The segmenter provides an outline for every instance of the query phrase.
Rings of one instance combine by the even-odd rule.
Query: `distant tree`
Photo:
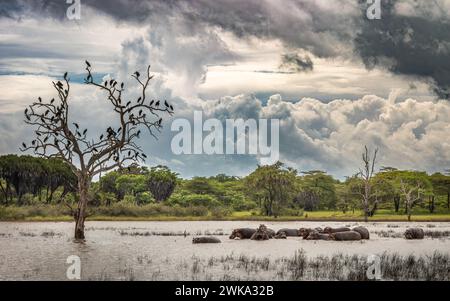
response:
[[[413,207],[426,196],[432,194],[432,186],[427,174],[425,172],[409,171],[396,171],[396,184],[399,190],[404,198],[405,202],[405,210],[408,217],[408,221],[411,221],[412,209]]]
[[[359,194],[355,194],[355,190],[358,190],[360,186],[360,179],[356,177],[347,177],[344,183],[340,183],[336,184],[336,195],[337,199],[336,203],[336,207],[341,210],[344,214],[350,210],[354,213],[356,208],[358,208],[360,203]]]
[[[159,165],[151,168],[147,175],[147,186],[150,191],[157,202],[162,202],[168,199],[172,194],[177,184],[177,174],[171,171],[168,167]]]
[[[430,176],[430,180],[433,186],[434,190],[434,194],[438,195],[442,195],[446,196],[446,203],[447,209],[450,209],[450,175],[446,175],[441,173],[434,173],[434,174]]]
[[[386,169],[388,168],[381,168],[379,173],[376,174],[373,179],[373,188],[375,197],[379,202],[383,202],[385,203],[389,201],[393,201],[394,208],[395,212],[399,212],[401,195],[397,188],[396,190],[395,183],[397,175],[397,169],[392,168]]]
[[[153,77],[150,73],[150,65],[147,69],[146,75],[143,79],[138,71],[131,75],[141,87],[141,94],[137,100],[125,101],[123,93],[125,91],[124,84],[113,79],[102,82],[96,82],[91,71],[91,64],[86,61],[86,67],[87,75],[85,79],[86,84],[98,88],[104,92],[113,111],[116,115],[115,120],[119,126],[110,125],[99,137],[88,136],[88,130],[77,121],[72,120],[69,114],[69,101],[70,85],[68,76],[66,71],[62,81],[52,82],[58,97],[47,102],[40,98],[25,109],[25,122],[35,128],[36,137],[30,144],[22,143],[21,151],[32,150],[36,155],[48,158],[57,157],[65,161],[76,175],[78,183],[78,204],[73,213],[75,221],[74,239],[85,239],[84,225],[89,198],[89,190],[93,177],[107,171],[120,167],[129,162],[144,161],[146,157],[142,150],[136,143],[141,133],[141,128],[145,128],[154,136],[153,130],[159,131],[162,123],[161,113],[173,114],[173,107],[165,101],[163,105],[158,101],[147,99],[146,90],[150,81]]]
[[[249,175],[245,179],[249,194],[255,198],[257,198],[267,216],[278,216],[282,208],[288,200],[292,199],[295,192],[295,184],[297,172],[290,168],[285,168],[283,163],[277,161],[275,164],[271,165],[258,166],[256,170]]]
[[[223,174],[218,174],[215,176],[210,177],[209,179],[214,180],[215,180],[222,183],[225,182],[237,181],[239,178],[235,176],[231,176],[221,173]]]
[[[299,179],[299,186],[300,191],[293,200],[307,211],[311,211],[319,209],[332,209],[336,207],[336,200],[335,181],[332,176],[326,174],[325,172],[316,170],[312,171],[303,172],[304,175]]]
[[[213,180],[203,177],[193,177],[192,179],[184,183],[184,189],[185,189],[192,193],[197,194],[215,194],[216,192],[216,188],[214,185]]]
[[[377,199],[374,199],[374,194],[372,190],[372,178],[374,174],[375,167],[378,150],[376,148],[372,157],[366,145],[364,151],[362,155],[363,167],[359,171],[358,175],[362,181],[363,187],[361,194],[362,200],[362,205],[364,213],[364,219],[367,223],[369,215],[370,217],[372,211],[375,211],[370,209],[370,206],[373,202],[373,208],[376,208],[378,201]]]

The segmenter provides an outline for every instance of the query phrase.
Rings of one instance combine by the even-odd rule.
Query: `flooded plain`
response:
[[[289,237],[285,239],[272,239],[267,241],[231,240],[227,237],[234,228],[247,227],[257,228],[261,222],[227,221],[169,222],[94,222],[86,223],[86,241],[82,243],[72,241],[73,223],[57,222],[0,222],[0,280],[67,280],[66,273],[68,267],[67,258],[73,254],[81,258],[81,280],[292,280],[309,279],[365,280],[369,257],[376,254],[381,260],[381,269],[386,280],[397,279],[425,279],[448,280],[450,276],[450,223],[416,223],[376,222],[372,223],[340,222],[265,222],[269,228],[276,230],[283,228],[356,226],[361,224],[370,230],[371,240],[349,242],[329,241],[308,241],[298,237]],[[424,240],[405,240],[402,233],[409,227],[422,227],[427,234]],[[221,244],[192,244],[192,237],[212,234],[221,240]]]

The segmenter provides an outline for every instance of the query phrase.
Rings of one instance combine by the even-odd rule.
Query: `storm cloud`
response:
[[[178,29],[197,37],[203,35],[208,27],[230,32],[239,38],[245,39],[253,37],[270,40],[279,40],[289,49],[306,51],[319,58],[329,58],[342,57],[349,60],[356,54],[369,69],[376,67],[385,68],[395,74],[410,76],[428,83],[433,91],[441,98],[450,98],[450,41],[449,0],[424,1],[404,0],[381,0],[381,20],[370,20],[366,18],[367,1],[358,0],[312,1],[304,0],[266,1],[254,0],[243,1],[231,0],[218,0],[214,1],[200,0],[187,1],[83,0],[81,5],[111,17],[119,22],[145,24],[160,28],[176,23],[182,25]],[[14,0],[1,2],[0,14],[6,17],[19,19],[29,15],[47,16],[58,19],[63,19],[68,5],[63,1],[51,0]],[[298,71],[310,70],[313,64],[302,59],[298,61]],[[2,47],[2,53],[9,51]],[[290,63],[294,57],[290,57]]]

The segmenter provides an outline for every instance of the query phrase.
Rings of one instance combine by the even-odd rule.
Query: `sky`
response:
[[[71,103],[71,117],[93,133],[105,128],[114,118],[103,93],[83,83],[85,60],[91,62],[97,79],[117,78],[125,82],[129,98],[137,97],[137,86],[130,75],[137,70],[144,73],[148,64],[154,76],[148,91],[152,98],[169,100],[175,107],[175,115],[163,120],[163,129],[156,139],[147,133],[139,142],[148,156],[147,165],[165,164],[184,177],[215,175],[221,173],[244,176],[256,168],[260,158],[253,155],[176,155],[171,150],[171,141],[176,133],[170,130],[172,121],[181,117],[192,121],[194,111],[203,111],[203,118],[231,119],[279,119],[280,161],[301,171],[322,169],[341,179],[357,172],[361,164],[361,154],[366,144],[371,150],[379,148],[378,167],[384,166],[438,172],[450,168],[450,0],[417,1],[411,0],[380,1],[381,19],[368,19],[366,12],[370,5],[364,0],[207,0],[178,1],[96,0],[81,0],[69,5],[65,0],[0,0],[0,154],[18,153],[21,142],[31,140],[33,131],[23,123],[23,110],[39,96],[47,100],[56,96],[50,82],[59,79],[66,70],[72,82]],[[79,13],[79,18],[72,18],[74,12]]]

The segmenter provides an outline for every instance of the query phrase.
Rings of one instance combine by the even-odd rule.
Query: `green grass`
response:
[[[322,211],[306,212],[301,216],[287,216],[271,217],[258,215],[253,211],[244,211],[234,212],[229,215],[221,216],[213,215],[203,208],[174,208],[162,205],[153,205],[139,207],[130,205],[128,206],[120,205],[109,207],[103,207],[93,208],[88,220],[105,221],[209,221],[213,220],[236,221],[362,221],[364,218],[361,211],[350,211],[344,214],[340,211]],[[67,209],[62,206],[41,206],[7,207],[0,206],[0,221],[74,221]],[[450,211],[445,210],[432,214],[423,209],[417,209],[412,216],[412,221],[450,221]],[[396,213],[392,210],[379,210],[374,217],[369,218],[369,221],[407,221],[407,216],[402,212]]]

